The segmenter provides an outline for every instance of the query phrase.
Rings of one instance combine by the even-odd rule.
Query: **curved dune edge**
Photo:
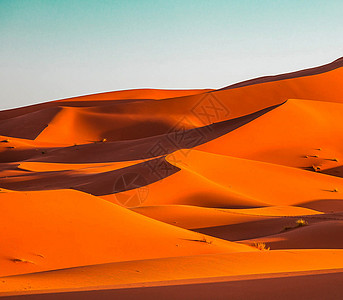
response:
[[[103,101],[120,100],[124,100],[143,99],[141,100],[151,99],[156,100],[173,97],[178,97],[199,94],[206,92],[212,91],[212,89],[184,90],[143,89],[134,89],[132,90],[126,90],[100,93],[75,97],[52,101],[27,106],[13,109],[4,110],[0,112],[0,120],[5,119],[11,118],[28,113],[40,110],[49,107],[55,107],[60,105],[81,106],[95,106],[104,104]]]
[[[148,218],[88,194],[70,190],[26,192],[14,192],[0,193],[0,205],[1,217],[3,225],[0,229],[0,235],[6,242],[0,249],[0,276],[64,268],[90,264],[172,256],[196,255],[208,253],[219,253],[235,251],[257,251],[251,247],[221,240],[193,232]],[[138,244],[140,251],[136,251]]]
[[[186,89],[182,90],[172,89],[130,89],[132,90],[127,90],[107,92],[92,94],[90,95],[78,96],[55,101],[58,102],[80,101],[109,100],[119,100],[142,99],[152,99],[157,100],[176,97],[180,97],[203,93],[208,92],[214,89]]]
[[[166,160],[177,167],[197,174],[228,188],[233,191],[239,193],[243,192],[248,197],[272,205],[296,205],[303,202],[324,199],[342,199],[341,192],[334,192],[336,188],[338,191],[343,190],[343,180],[340,178],[279,165],[209,153],[196,150],[190,150],[186,158],[181,151],[174,152],[173,156],[167,155]],[[268,189],[265,188],[263,178],[268,178]]]
[[[343,273],[343,243],[339,238],[343,233],[343,146],[342,142],[343,90],[343,57],[330,64],[298,72],[254,79],[219,90],[170,90],[144,89],[110,92],[63,99],[0,112],[0,237],[3,242],[0,248],[0,297],[8,294],[49,293],[48,297],[58,297],[62,291],[85,291],[92,297],[91,290],[127,291],[129,296],[137,295],[133,287],[172,286],[169,298],[180,299],[175,291],[181,286],[182,297],[195,296],[186,286],[199,283],[197,291],[214,283],[236,284],[240,289],[237,298],[242,298],[251,285],[258,285],[264,291],[253,294],[272,299],[276,284],[288,291],[304,290],[302,283],[316,285],[309,288],[311,299],[316,296],[326,300],[322,280],[336,282]],[[79,292],[72,294],[78,299],[87,299]],[[261,251],[257,248],[271,247],[271,251]],[[155,294],[154,299],[165,299],[159,294]]]
[[[332,199],[328,198],[328,199],[317,200],[300,203],[297,206],[311,209],[325,213],[333,213],[338,212],[338,213],[343,211],[343,203],[342,199]]]
[[[318,211],[295,206],[269,206],[271,207],[267,207],[248,209],[228,209],[229,212],[238,213],[238,214],[264,216],[271,216],[275,217],[286,216],[298,216],[313,215],[322,214],[322,212],[318,212]]]
[[[298,99],[289,99],[283,104],[256,119],[229,133],[205,144],[195,147],[197,150],[241,158],[261,161],[304,169],[309,170],[313,170],[313,166],[319,167],[323,171],[341,166],[343,148],[340,138],[343,127],[341,120],[343,113],[343,106],[339,103],[326,102]]]
[[[59,132],[69,133],[66,129],[67,124],[71,125],[76,121],[80,122],[78,129],[80,136],[73,134],[70,139],[90,140],[97,138],[106,138],[106,136],[99,137],[99,132],[94,123],[96,115],[102,110],[103,118],[96,121],[103,124],[104,128],[103,134],[110,130],[112,137],[118,139],[123,132],[127,130],[130,137],[132,126],[141,126],[141,133],[158,130],[160,134],[163,128],[167,131],[171,124],[177,124],[186,116],[194,127],[204,126],[214,123],[243,116],[271,106],[281,104],[288,99],[309,99],[319,101],[328,101],[342,103],[341,95],[342,91],[341,81],[343,76],[343,68],[339,68],[322,74],[248,86],[236,89],[220,90],[180,97],[165,99],[161,101],[140,101],[122,102],[114,101],[110,110],[118,113],[111,115],[105,113],[109,111],[108,101],[100,106],[88,107],[77,107],[64,103],[64,107],[48,107],[49,103],[44,106],[40,106],[40,110],[24,109],[21,114],[19,109],[12,111],[4,111],[0,113],[0,133],[9,132],[15,134],[19,131],[12,131],[15,126],[20,126],[24,123],[36,124],[35,128],[31,127],[27,135],[30,139],[37,137],[44,129],[46,133],[45,138],[51,139],[48,132],[53,133],[58,137]],[[216,109],[220,109],[220,113],[213,115],[209,118],[204,118],[201,114],[201,108],[210,104]],[[50,125],[46,118],[50,110],[55,112],[55,117]],[[15,118],[19,118],[20,122],[13,123]],[[89,137],[87,133],[87,128],[91,132]],[[112,128],[114,123],[119,128]],[[82,114],[75,114],[78,110]],[[60,114],[56,109],[61,110]],[[145,117],[150,116],[151,120]],[[27,131],[26,126],[23,130]]]
[[[322,214],[322,213],[314,210],[291,206],[275,206],[250,209],[226,209],[210,208],[182,205],[161,205],[157,206],[144,206],[133,208],[131,210],[151,218],[186,229],[195,229],[237,224],[254,221],[283,216],[301,216]]]
[[[295,223],[293,226],[286,227],[287,230],[283,230],[281,233],[261,238],[249,240],[240,241],[242,244],[253,245],[254,243],[263,242],[273,249],[343,249],[343,241],[339,238],[343,233],[343,217],[339,218],[337,217],[335,221],[334,219],[321,222],[300,227],[297,227]]]
[[[43,162],[24,162],[19,164],[18,168],[29,171],[36,172],[42,172],[63,171],[78,170],[82,172],[89,173],[98,173],[115,170],[127,167],[143,162],[145,160],[137,160],[133,161],[128,161],[109,163],[101,163],[79,164],[53,163]]]
[[[318,75],[324,73],[329,72],[338,68],[343,67],[343,57],[342,57],[330,63],[317,67],[309,68],[304,70],[298,71],[282,74],[272,76],[268,76],[260,77],[252,79],[238,83],[222,88],[221,90],[226,90],[230,89],[243,87],[245,86],[258,84],[276,81],[284,80],[301,77]]]
[[[271,274],[286,272],[300,272],[309,271],[313,274],[326,270],[335,270],[343,268],[343,250],[276,250],[274,251],[260,251],[248,253],[238,253],[203,255],[187,257],[175,257],[138,261],[134,261],[87,266],[61,270],[6,277],[1,277],[0,295],[34,293],[35,291],[46,292],[50,290],[83,289],[103,289],[107,286],[130,286],[141,283],[147,286],[159,281],[170,281],[190,279],[229,276]]]
[[[191,295],[194,299],[212,298],[215,293],[226,299],[239,298],[243,296],[249,299],[263,300],[267,297],[287,300],[299,298],[306,299],[316,299],[320,300],[329,298],[332,299],[339,298],[343,291],[341,284],[341,278],[343,274],[342,269],[318,271],[266,274],[238,276],[227,276],[207,278],[166,281],[161,281],[152,283],[147,287],[144,283],[115,286],[98,287],[91,290],[84,289],[50,290],[46,293],[43,291],[36,291],[31,294],[3,297],[3,299],[33,299],[37,300],[58,299],[117,299],[151,299],[155,298],[159,299],[172,300],[176,299],[189,300]],[[330,289],[333,285],[336,289]]]
[[[144,187],[147,189],[148,193],[147,197],[140,204],[140,206],[163,205],[187,205],[205,207],[240,207],[256,207],[265,206],[266,204],[258,200],[249,197],[241,193],[231,190],[225,186],[219,184],[215,181],[195,173],[187,170],[182,170],[162,180],[153,183]],[[101,198],[112,202],[117,203],[117,199],[121,197],[126,192],[103,196]],[[135,189],[133,193],[139,193],[141,189]],[[183,188],[185,184],[188,188],[187,189]],[[165,193],[166,189],[169,193]]]

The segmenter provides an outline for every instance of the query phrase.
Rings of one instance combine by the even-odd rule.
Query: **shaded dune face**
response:
[[[162,157],[111,171],[89,173],[87,168],[76,171],[68,170],[62,171],[32,172],[22,171],[22,174],[15,176],[11,176],[3,179],[1,186],[4,188],[17,191],[30,191],[68,189],[73,189],[85,192],[96,196],[107,195],[124,191],[136,188],[140,188],[169,176],[179,171],[179,169],[165,161],[166,160]],[[125,179],[130,182],[134,180],[136,184],[125,184]]]
[[[278,106],[273,106],[245,116],[200,127],[190,129],[186,126],[178,127],[163,128],[162,134],[152,136],[144,138],[137,138],[132,140],[112,141],[106,141],[106,143],[101,143],[99,139],[90,143],[70,146],[68,147],[53,147],[50,149],[45,148],[39,149],[45,152],[44,154],[32,152],[33,156],[31,159],[28,149],[18,150],[16,152],[28,155],[27,160],[46,162],[73,163],[73,162],[82,163],[88,163],[111,162],[153,158],[159,156],[169,154],[180,149],[189,149],[208,142],[248,123]],[[7,151],[8,154],[15,151]]]
[[[58,107],[54,107],[37,111],[23,115],[0,121],[0,129],[1,135],[27,139],[32,140],[36,139],[39,134],[46,128],[53,119],[62,109]]]
[[[144,89],[110,92],[64,99],[0,112],[0,237],[3,242],[0,248],[0,297],[22,295],[22,300],[43,292],[47,300],[72,292],[75,297],[91,297],[90,290],[99,289],[104,298],[118,295],[119,299],[130,299],[144,287],[161,286],[151,290],[155,298],[162,298],[168,285],[172,297],[181,299],[197,284],[207,291],[204,299],[217,294],[213,286],[241,287],[249,281],[250,290],[235,290],[237,299],[254,298],[256,284],[269,295],[283,295],[278,288],[268,294],[267,282],[284,282],[292,296],[296,288],[295,277],[309,283],[317,283],[323,278],[338,279],[343,269],[343,245],[340,237],[343,233],[343,124],[343,58],[326,65],[291,73],[252,79],[217,90],[164,90]],[[324,284],[316,290],[316,296],[325,300]]]
[[[146,89],[138,89],[134,90],[129,90],[109,92],[82,96],[47,102],[30,106],[19,108],[0,111],[0,120],[7,119],[48,108],[51,107],[63,106],[76,107],[86,107],[99,106],[110,103],[115,100],[118,101],[124,101],[128,102],[131,101],[135,102],[148,99],[157,100],[165,98],[179,97],[184,96],[203,93],[211,91],[210,89],[200,90],[168,90]]]

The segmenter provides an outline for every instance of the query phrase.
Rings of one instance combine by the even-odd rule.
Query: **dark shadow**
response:
[[[232,131],[250,122],[283,104],[278,104],[248,115],[202,127],[186,130],[178,128],[177,129],[171,128],[164,134],[139,139],[100,143],[86,144],[55,149],[43,156],[28,158],[29,161],[44,162],[69,163],[86,163],[115,162],[132,160],[145,159],[166,155],[180,149],[189,149],[200,145],[215,139]]]
[[[63,189],[72,189],[82,191],[96,196],[100,196],[117,193],[142,187],[160,180],[178,172],[180,169],[167,162],[164,157],[161,157],[131,166],[108,172],[93,174],[86,174],[73,171],[36,172],[29,172],[25,174],[17,176],[9,176],[5,178],[1,178],[0,188],[8,189],[18,191],[33,191]]]

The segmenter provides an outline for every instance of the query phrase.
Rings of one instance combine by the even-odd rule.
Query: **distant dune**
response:
[[[164,299],[342,299],[343,249],[343,84],[343,57],[327,65],[291,73],[252,79],[217,90],[170,90],[142,89],[108,92],[53,101],[15,109],[0,111],[0,273],[0,299]]]

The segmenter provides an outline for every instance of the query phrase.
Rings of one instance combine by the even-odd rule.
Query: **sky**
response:
[[[74,96],[108,91],[137,88],[165,88],[170,89],[219,88],[251,78],[288,72],[325,64],[343,56],[343,0],[282,0],[238,0],[234,1],[226,0],[110,0],[0,0],[0,110]]]

